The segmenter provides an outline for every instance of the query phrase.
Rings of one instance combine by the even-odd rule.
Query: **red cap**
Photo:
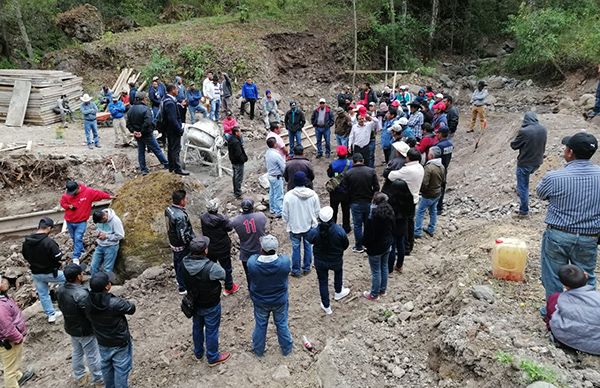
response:
[[[433,97],[434,95],[434,93],[433,92],[430,92],[426,93],[426,96],[429,97]]]
[[[343,157],[343,156],[347,156],[348,152],[348,148],[347,147],[343,145],[339,145],[338,147],[337,145],[336,151],[337,155]]]
[[[442,111],[445,111],[446,109],[446,105],[442,102],[435,104],[431,107],[434,109],[438,109]]]
[[[394,107],[398,107],[400,104],[398,100],[395,100],[390,104]]]
[[[361,116],[365,116],[367,113],[367,108],[364,106],[360,106],[358,110],[358,114]]]

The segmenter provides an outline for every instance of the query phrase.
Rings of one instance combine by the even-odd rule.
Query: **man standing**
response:
[[[124,228],[121,219],[115,214],[114,209],[108,209],[100,210],[93,212],[93,221],[96,226],[97,245],[92,258],[91,267],[91,272],[92,276],[100,270],[107,273],[112,272],[114,267],[119,249],[120,242],[125,236]]]
[[[126,108],[123,102],[119,100],[118,96],[114,95],[111,102],[108,106],[108,109],[111,114],[114,132],[115,132],[115,146],[121,146],[126,147],[130,141],[128,132],[126,127],[126,123],[125,116]]]
[[[291,265],[289,257],[277,254],[278,246],[278,239],[272,235],[266,235],[260,238],[261,254],[252,256],[248,261],[248,271],[252,281],[250,291],[250,295],[254,305],[255,327],[252,337],[253,351],[258,357],[262,357],[264,353],[269,316],[272,314],[282,354],[286,356],[292,352],[293,342],[288,323],[288,277]]]
[[[375,192],[379,191],[380,187],[376,173],[374,169],[365,165],[362,153],[354,153],[352,168],[345,173],[342,181],[342,185],[349,194],[350,206],[352,216],[354,233],[355,240],[355,244],[352,250],[356,253],[364,253],[363,238],[363,228],[368,217],[372,198]]]
[[[194,352],[196,359],[203,359],[206,344],[206,354],[209,366],[214,366],[227,361],[232,355],[228,352],[219,353],[219,331],[221,316],[221,304],[220,300],[221,290],[221,283],[225,278],[225,270],[217,263],[210,260],[207,256],[210,243],[210,239],[205,236],[201,236],[191,241],[190,246],[190,255],[184,259],[182,269],[184,281],[193,302],[195,310],[193,318],[193,330]]]
[[[161,112],[162,118],[162,126],[167,138],[167,143],[168,147],[167,152],[167,156],[169,167],[169,171],[181,175],[188,176],[189,172],[183,170],[180,164],[181,138],[184,132],[182,125],[182,119],[180,115],[180,111],[177,105],[176,97],[178,91],[176,86],[172,84],[167,86],[167,96],[164,98]]]
[[[214,87],[213,86],[213,72],[209,70],[210,71],[207,71],[205,79],[203,80],[202,89],[202,93],[204,97],[208,97],[210,93],[210,88]]]
[[[536,113],[532,112],[525,113],[522,125],[516,137],[510,144],[512,150],[519,150],[516,172],[517,190],[520,200],[520,206],[517,214],[522,217],[528,216],[529,212],[529,207],[528,203],[529,197],[529,178],[539,167],[543,162],[544,155],[547,138],[547,129],[539,123]]]
[[[222,73],[223,79],[221,84],[222,96],[221,95],[224,111],[231,111],[233,107],[231,100],[233,95],[232,90],[232,85],[229,77],[227,73]]]
[[[23,373],[21,369],[23,346],[23,342],[27,332],[27,327],[21,311],[13,299],[8,296],[7,292],[10,286],[8,279],[0,277],[0,359],[3,365],[4,385],[5,388],[18,388],[34,376],[33,370],[28,370]]]
[[[307,275],[310,271],[312,259],[312,247],[306,238],[308,232],[318,224],[317,219],[320,209],[319,199],[316,193],[311,189],[306,186],[307,182],[306,173],[299,171],[293,176],[295,188],[285,194],[283,202],[283,218],[286,222],[287,231],[289,234],[292,245],[292,276],[299,277],[303,274]],[[304,250],[304,259],[301,267],[301,244],[303,244]]]
[[[127,127],[138,143],[138,161],[140,170],[143,175],[147,175],[149,171],[146,162],[146,149],[150,149],[164,167],[168,169],[168,161],[153,134],[154,127],[152,117],[152,113],[150,109],[146,104],[147,100],[145,92],[138,92],[134,104],[127,113]]]
[[[127,388],[129,375],[132,369],[133,357],[132,339],[130,334],[126,315],[133,315],[137,309],[134,303],[111,294],[112,280],[108,273],[98,272],[90,280],[90,286],[91,290],[86,307],[86,311],[99,346],[103,379],[106,388]]]
[[[448,127],[442,127],[438,132],[437,136],[438,138],[438,142],[435,146],[439,147],[442,153],[441,157],[442,163],[445,169],[445,178],[442,185],[441,193],[440,198],[437,205],[437,214],[442,216],[443,212],[443,202],[445,194],[447,182],[448,170],[452,157],[454,147],[453,143],[449,138],[449,131]]]
[[[330,198],[330,206],[333,210],[332,219],[333,223],[337,223],[338,208],[341,204],[342,220],[343,230],[348,234],[351,230],[350,223],[350,211],[349,194],[346,189],[341,183],[343,176],[348,170],[352,168],[352,161],[348,159],[348,150],[346,146],[341,145],[336,147],[336,153],[338,158],[330,163],[327,170],[327,175],[330,179],[335,178],[337,182],[340,182],[334,190],[329,192]]]
[[[91,102],[92,98],[88,94],[84,94],[80,99],[82,102],[80,109],[83,116],[84,122],[84,129],[87,145],[89,149],[93,149],[95,145],[95,147],[100,148],[96,115],[98,111],[98,109],[95,103]]]
[[[346,85],[345,87],[344,85],[344,91],[343,93],[339,93],[337,97],[338,107],[343,109],[341,110],[345,112],[351,104],[353,99],[353,95],[352,95],[350,86]]]
[[[352,120],[350,116],[344,108],[340,107],[336,109],[336,113],[334,125],[337,145],[343,145],[347,147],[348,143],[348,138],[352,128]]]
[[[225,272],[225,289],[222,293],[226,296],[231,295],[239,290],[239,285],[233,282],[231,255],[231,240],[228,234],[233,229],[229,222],[228,216],[219,213],[219,200],[216,197],[208,202],[207,207],[207,212],[201,215],[201,222],[202,234],[210,239],[211,243],[208,250],[207,257],[214,262],[218,262]]]
[[[322,142],[324,137],[325,143],[325,154],[327,158],[330,158],[331,151],[330,140],[330,128],[334,123],[334,117],[332,112],[325,99],[321,98],[319,101],[319,105],[312,114],[311,119],[311,123],[315,129],[317,148],[317,158],[321,158],[323,155]]]
[[[92,383],[97,386],[104,386],[99,353],[98,344],[92,329],[91,323],[85,313],[87,301],[89,297],[89,292],[83,285],[83,270],[79,265],[73,264],[69,264],[64,269],[64,275],[66,279],[66,283],[58,288],[57,295],[58,306],[64,315],[64,324],[65,332],[71,337],[72,353],[72,360],[73,377],[80,387],[87,384],[89,380],[84,363],[84,355],[87,360],[88,367],[92,375]]]
[[[265,154],[265,160],[269,183],[269,204],[271,215],[276,218],[281,218],[284,191],[283,184],[283,176],[286,164],[284,159],[276,149],[276,140],[273,136],[267,139],[267,144],[268,148]]]
[[[477,119],[478,115],[480,119],[480,129],[483,130],[487,127],[485,115],[485,101],[488,95],[488,91],[485,88],[486,82],[481,79],[478,83],[477,89],[473,93],[471,99],[472,111],[472,115],[471,119],[470,128],[467,132],[474,132],[475,126]]]
[[[581,131],[572,136],[564,137],[561,143],[565,145],[564,158],[568,164],[562,169],[548,172],[536,187],[539,199],[550,201],[545,221],[548,226],[543,235],[541,253],[542,281],[547,298],[555,292],[561,292],[563,288],[558,276],[559,267],[568,264],[577,265],[588,274],[588,285],[595,286],[596,281],[595,272],[600,231],[600,166],[593,164],[590,159],[598,149],[598,143],[596,137],[589,133]]]
[[[285,169],[283,173],[284,180],[288,183],[287,188],[288,191],[292,190],[295,186],[293,178],[296,172],[300,171],[304,172],[307,178],[307,182],[306,187],[313,189],[313,181],[315,177],[313,168],[311,163],[304,155],[304,148],[299,144],[295,146],[294,157],[286,162]]]
[[[255,104],[258,97],[258,89],[255,83],[253,83],[251,78],[248,78],[242,87],[241,95],[242,99],[240,111],[240,117],[244,116],[246,103],[250,103],[250,119],[253,120],[255,113]]]
[[[102,191],[92,189],[82,184],[69,180],[66,184],[66,192],[62,196],[60,200],[61,207],[65,210],[64,219],[67,225],[67,229],[73,241],[73,253],[72,260],[74,264],[79,264],[79,260],[84,250],[83,237],[85,233],[87,225],[87,221],[91,212],[93,203],[105,199],[113,199],[114,197],[107,193]]]
[[[288,131],[289,149],[289,156],[292,157],[294,156],[293,151],[296,144],[302,145],[302,130],[306,122],[304,113],[298,106],[297,102],[292,101],[290,104],[290,110],[286,114],[284,119],[286,130]]]
[[[237,199],[241,198],[242,192],[241,188],[242,186],[244,171],[244,165],[248,160],[241,138],[242,136],[240,127],[232,127],[232,135],[228,141],[228,155],[231,162],[233,171],[232,175],[233,187],[233,194]]]
[[[260,253],[260,237],[264,236],[268,220],[266,216],[261,211],[254,212],[254,203],[252,199],[244,199],[241,203],[242,213],[230,220],[230,225],[236,232],[239,238],[240,244],[240,254],[239,258],[242,263],[246,277],[249,290],[250,288],[251,280],[248,274],[248,269],[247,264],[248,260],[252,255]]]
[[[366,112],[363,114],[359,114],[357,121],[354,125],[349,136],[349,147],[353,153],[360,153],[366,161],[370,160],[370,150],[369,146],[371,139],[371,134],[373,133],[375,124],[374,120]]]
[[[219,116],[221,104],[221,85],[217,76],[213,76],[213,86],[212,90],[213,92],[211,100],[211,119],[216,122],[220,121],[219,120]]]
[[[185,207],[187,203],[187,194],[185,190],[177,190],[172,193],[172,205],[166,208],[165,213],[167,228],[167,232],[170,246],[173,253],[173,258],[174,268],[178,285],[179,294],[184,295],[187,293],[183,280],[183,276],[181,270],[182,261],[189,253],[189,247],[190,241],[195,238],[195,234]]]
[[[204,118],[208,117],[208,112],[204,105],[200,103],[202,98],[202,94],[195,86],[195,82],[190,82],[188,92],[187,90],[188,109],[190,117],[191,124],[194,124],[196,121],[196,112],[201,112]]]
[[[597,67],[597,76],[599,79],[597,86],[595,97],[595,102],[594,106],[592,110],[586,113],[584,113],[584,118],[587,119],[591,119],[596,116],[600,114],[600,63]]]
[[[272,124],[270,123],[279,123],[280,119],[278,111],[277,101],[273,98],[270,90],[266,90],[265,94],[265,98],[263,100],[263,118],[264,124],[266,129],[270,129]]]
[[[459,113],[457,107],[453,103],[453,97],[449,95],[446,95],[443,100],[443,101],[446,106],[446,111],[447,123],[449,130],[449,137],[453,137],[458,127],[459,121]]]
[[[180,76],[176,76],[175,79],[175,85],[177,88],[177,97],[176,95],[177,102],[179,102],[183,101],[186,97],[186,89],[183,80],[184,79]]]
[[[152,82],[149,88],[148,93],[149,98],[152,104],[153,118],[155,122],[160,109],[160,105],[166,95],[165,85],[161,81],[160,83],[159,77],[155,76],[152,80]]]
[[[284,160],[288,157],[288,150],[283,140],[280,135],[281,133],[281,128],[279,122],[274,122],[270,124],[269,131],[266,136],[266,140],[272,137],[275,138],[276,142],[275,146],[276,150],[280,153]]]
[[[44,311],[48,318],[48,322],[53,323],[63,314],[59,311],[55,311],[52,302],[49,292],[49,283],[64,283],[65,279],[62,271],[59,270],[63,254],[58,245],[49,235],[54,227],[54,221],[46,217],[40,220],[37,231],[30,236],[26,237],[22,245],[22,254],[30,266],[35,287],[41,304]]]
[[[424,232],[433,237],[435,231],[437,220],[437,202],[441,193],[441,187],[444,180],[445,174],[444,168],[441,161],[441,151],[438,147],[434,146],[429,149],[427,156],[427,162],[424,168],[424,174],[420,190],[421,192],[421,197],[418,203],[418,208],[414,225],[414,238],[421,238]],[[423,222],[426,211],[429,211],[430,221],[427,228],[423,228]]]

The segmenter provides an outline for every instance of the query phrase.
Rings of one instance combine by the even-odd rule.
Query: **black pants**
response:
[[[391,147],[386,147],[382,149],[383,151],[384,158],[386,165],[389,162],[390,158],[391,151]]]
[[[360,153],[363,157],[365,165],[369,165],[368,164],[370,160],[370,153],[369,144],[368,144],[364,147],[360,147],[355,145],[353,148],[353,154]]]
[[[174,172],[178,172],[182,170],[180,163],[181,141],[181,137],[182,136],[168,132],[167,137],[167,153],[168,165],[169,171]]]
[[[437,213],[440,214],[443,212],[443,203],[446,187],[446,179],[443,180],[441,187],[441,194],[437,204]]]
[[[406,237],[407,233],[408,224],[408,220],[404,218],[397,218],[395,222],[395,227],[394,241],[392,245],[390,254],[388,258],[388,269],[390,273],[393,272],[394,268],[398,269],[402,267],[404,262],[405,256]]]
[[[340,293],[342,291],[343,281],[343,276],[342,263],[336,263],[319,262],[319,264],[315,263],[315,267],[317,275],[319,286],[320,295],[322,304],[326,308],[330,306],[330,302],[328,284],[328,276],[330,270],[334,271],[334,289],[336,293]],[[317,261],[317,258],[314,259]]]
[[[244,170],[244,164],[232,164],[233,172],[232,176],[233,188],[234,195],[239,198],[242,194],[241,186],[242,186]]]
[[[345,193],[339,193],[335,192],[330,194],[330,205],[333,209],[333,219],[334,223],[337,223],[338,208],[341,204],[342,218],[342,225],[347,234],[351,231],[350,220],[350,203],[348,195]]]
[[[250,290],[250,283],[251,283],[248,270],[247,261],[242,261],[243,268],[246,276],[248,290]]]
[[[245,107],[246,103],[249,103],[250,105],[250,118],[251,120],[254,119],[255,111],[255,107],[256,99],[252,99],[248,98],[244,100],[246,101],[242,101],[241,106],[241,112],[240,114],[242,117],[245,112]]]
[[[231,256],[232,255],[229,254],[225,255],[220,255],[221,257],[220,258],[216,260],[225,271],[225,278],[224,285],[226,290],[231,290],[233,286],[232,265]],[[214,259],[211,261],[215,261]]]
[[[407,230],[405,243],[405,255],[410,255],[413,249],[414,245],[414,216],[407,219]]]

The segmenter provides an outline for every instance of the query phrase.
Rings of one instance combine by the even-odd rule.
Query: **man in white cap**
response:
[[[93,149],[95,144],[95,147],[100,148],[97,123],[96,119],[96,115],[98,111],[96,104],[92,103],[92,99],[86,92],[80,99],[82,102],[80,109],[83,116],[84,122],[84,128],[86,139],[87,145],[89,149]]]
[[[317,107],[313,112],[311,118],[311,123],[315,129],[317,148],[317,158],[321,158],[323,155],[322,142],[324,137],[325,143],[325,156],[329,159],[331,154],[330,137],[330,129],[334,122],[334,115],[330,108],[327,104],[325,99],[321,98]]]
[[[120,146],[124,147],[128,146],[131,140],[127,129],[125,116],[126,108],[124,103],[115,95],[113,95],[111,103],[108,105],[108,109],[111,114],[115,136],[115,147]]]
[[[406,161],[407,154],[410,148],[408,144],[403,141],[397,141],[392,144],[393,152],[392,150],[394,156],[388,163],[382,174],[385,179],[386,177],[386,184],[388,181],[387,179],[390,172],[399,170],[405,165]]]

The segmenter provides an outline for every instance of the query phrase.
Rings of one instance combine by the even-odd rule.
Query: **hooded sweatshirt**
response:
[[[61,266],[60,260],[63,254],[56,242],[45,233],[35,233],[25,238],[22,247],[22,253],[24,257],[28,262],[31,268],[32,274],[51,274]]]
[[[87,221],[90,215],[93,203],[105,199],[110,199],[111,195],[102,191],[92,189],[82,184],[79,184],[79,191],[76,195],[63,194],[60,201],[60,206],[65,209],[64,220],[70,223],[77,223]],[[69,209],[70,204],[74,206],[74,209]]]
[[[510,144],[513,150],[519,150],[517,165],[520,167],[530,167],[537,168],[542,164],[544,155],[547,138],[547,129],[539,123],[536,113],[532,112],[525,113],[522,125],[516,137]]]
[[[288,276],[291,269],[291,261],[288,256],[274,254],[276,255],[252,255],[248,261],[248,274],[251,280],[250,285],[250,296],[254,303],[260,305],[277,306],[288,302]]]
[[[202,234],[210,239],[210,243],[208,249],[208,258],[214,261],[228,257],[230,257],[231,251],[231,240],[229,237],[228,232],[233,230],[232,226],[230,225],[229,220],[225,215],[214,212],[206,212],[200,217],[201,219]]]
[[[115,213],[113,209],[105,209],[103,210],[108,216],[107,222],[103,223],[97,223],[95,224],[98,231],[105,233],[107,238],[103,240],[99,239],[96,240],[98,246],[102,246],[104,247],[118,245],[119,243],[125,236],[124,228],[121,220]]]
[[[424,168],[424,175],[423,180],[421,186],[421,193],[424,198],[431,199],[437,198],[441,194],[441,190],[445,177],[445,169],[442,163],[441,158],[435,158],[437,159],[432,159],[427,162]]]
[[[12,343],[21,343],[27,332],[26,324],[21,311],[18,307],[14,300],[6,295],[0,295],[0,340],[4,340],[6,339]]]
[[[318,196],[312,189],[302,186],[296,186],[293,190],[289,191],[284,195],[283,206],[283,211],[282,215],[287,224],[287,231],[298,234],[307,232],[318,224],[317,219],[320,209],[320,204]]]
[[[211,261],[206,257],[202,256],[191,255],[184,258],[183,263],[183,273],[184,283],[188,292],[193,299],[196,307],[201,308],[208,308],[216,306],[220,303],[221,287],[221,280],[225,280],[225,271],[218,263]]]
[[[127,320],[125,316],[135,314],[136,308],[133,303],[107,292],[91,292],[88,300],[87,313],[99,345],[106,347],[122,347],[126,346],[130,343],[131,339]]]

